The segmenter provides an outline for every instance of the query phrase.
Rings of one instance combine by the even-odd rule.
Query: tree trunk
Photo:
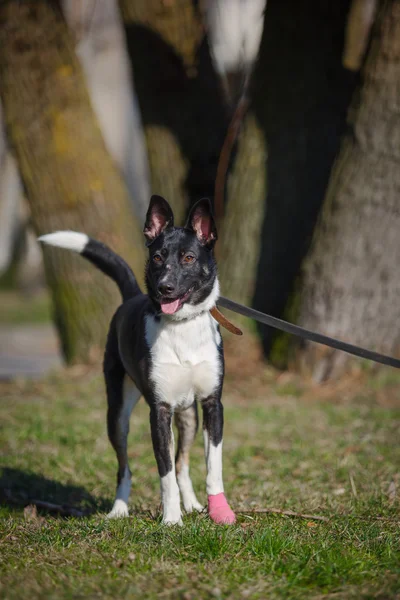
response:
[[[127,29],[127,37],[146,134],[153,192],[166,196],[173,206],[177,223],[182,222],[188,203],[204,196],[213,197],[218,160],[231,116],[224,100],[221,80],[214,70],[208,47],[203,38],[204,34],[201,18],[190,1],[180,0],[174,2],[119,0]],[[263,136],[254,116],[249,112],[241,130],[232,174],[227,173],[227,208],[220,226],[217,254],[223,293],[243,302],[250,302],[254,286],[265,200],[265,148]]]
[[[235,301],[247,304],[251,303],[255,287],[257,267],[259,255],[266,194],[266,146],[263,133],[253,113],[249,112],[244,121],[238,140],[238,147],[232,172],[228,175],[227,188],[227,203],[223,220],[220,225],[219,235],[220,239],[217,252],[222,293]]]
[[[117,0],[97,0],[90,2],[83,0],[62,0],[63,13],[76,41],[75,49],[83,70],[88,91],[107,149],[121,171],[132,201],[138,219],[144,223],[150,196],[150,187],[146,145],[137,98],[126,45],[125,32]]]
[[[184,215],[192,202],[202,197],[213,198],[216,169],[228,122],[228,115],[223,103],[219,80],[213,68],[200,15],[194,3],[183,0],[168,2],[161,0],[119,0],[126,27],[128,45],[142,117],[145,128],[151,175],[152,191],[166,196],[178,217]]]
[[[140,280],[143,267],[142,237],[131,210],[127,193],[120,176],[107,152],[90,104],[83,77],[70,35],[61,14],[52,3],[42,0],[26,2],[11,1],[3,4],[0,10],[0,63],[1,91],[5,117],[10,142],[14,149],[32,213],[32,219],[37,235],[60,229],[80,230],[107,243],[130,262]],[[64,353],[68,362],[87,361],[95,349],[103,345],[109,320],[119,301],[119,294],[114,283],[72,253],[50,248],[44,252],[46,274],[53,296],[55,319],[60,335]]]
[[[149,162],[151,177],[150,181],[152,190],[168,199],[174,211],[174,219],[177,226],[183,224],[187,207],[187,193],[185,185],[188,169],[188,162],[183,155],[180,147],[173,133],[168,129],[159,125],[148,125],[145,130],[145,134],[147,145],[149,152]]]
[[[173,48],[176,53],[182,58],[185,68],[191,71],[194,67],[199,43],[203,36],[202,27],[195,9],[194,3],[183,0],[176,0],[167,2],[163,0],[120,0],[121,9],[124,21],[126,24],[134,23],[151,29]]]
[[[306,4],[295,0],[268,0],[258,63],[253,76],[253,109],[265,135],[268,145],[267,177],[268,191],[265,216],[261,237],[261,254],[258,266],[257,286],[254,298],[254,308],[278,317],[288,318],[287,306],[305,254],[308,249],[314,227],[324,199],[332,166],[340,148],[341,136],[345,130],[347,110],[358,76],[342,67],[342,59],[344,35],[349,0],[310,0]],[[275,346],[276,329],[260,326],[264,352],[274,363],[282,365],[286,358],[286,352],[279,352]]]
[[[352,133],[345,136],[340,154],[332,173],[325,203],[312,247],[304,266],[299,323],[306,327],[386,353],[398,355],[400,351],[400,335],[397,325],[400,318],[400,279],[398,273],[400,261],[400,221],[399,200],[400,178],[400,122],[399,117],[400,93],[400,0],[385,2],[378,20],[364,74],[364,83],[352,115]],[[346,362],[348,355],[307,344],[303,352],[303,364],[311,369],[316,379],[322,380],[338,372]]]
[[[4,126],[2,106],[0,100],[0,283],[13,288],[17,287],[25,292],[34,290],[43,284],[44,275],[42,261],[42,254],[35,236],[29,224],[29,213],[16,160],[9,146]]]
[[[121,11],[127,31],[128,43],[131,53],[139,100],[146,125],[145,134],[149,159],[152,192],[164,195],[170,203],[174,211],[177,224],[184,216],[188,202],[188,194],[185,186],[189,168],[189,164],[176,133],[170,123],[163,122],[163,111],[175,113],[175,119],[180,118],[178,105],[169,104],[171,88],[177,84],[176,78],[182,79],[196,74],[195,67],[196,54],[202,35],[200,23],[192,3],[184,0],[168,3],[158,0],[120,0]],[[149,104],[157,106],[155,118],[149,116]],[[175,54],[172,61],[179,61],[179,74],[175,69],[176,65],[171,69],[171,53]],[[152,57],[158,63],[156,69],[146,63]],[[140,32],[146,38],[142,47]],[[153,88],[158,88],[156,93]]]
[[[146,133],[153,191],[164,195],[171,201],[179,223],[183,218],[188,202],[206,196],[213,198],[217,164],[230,119],[229,109],[224,102],[221,80],[213,68],[208,46],[203,39],[204,32],[200,15],[195,11],[193,3],[182,0],[167,3],[156,0],[148,2],[120,0],[125,22],[139,100],[141,104]],[[262,134],[253,115],[249,114],[240,133],[237,155],[231,175],[227,174],[227,209],[220,227],[217,251],[223,293],[243,302],[250,301],[254,285],[265,199],[265,149]]]
[[[0,277],[6,272],[12,262],[15,245],[15,238],[19,222],[19,205],[21,201],[22,193],[21,184],[15,160],[7,147],[2,158],[0,156]]]
[[[228,114],[231,120],[221,152],[215,188],[215,211],[220,241],[216,248],[222,294],[245,304],[251,303],[255,287],[257,267],[261,243],[261,235],[266,199],[266,147],[264,134],[252,108],[248,109],[247,93],[252,72],[257,60],[264,22],[265,0],[252,0],[246,3],[239,0],[212,0],[203,2],[203,18],[207,26],[208,41],[215,69],[218,74],[221,87],[224,91]]]

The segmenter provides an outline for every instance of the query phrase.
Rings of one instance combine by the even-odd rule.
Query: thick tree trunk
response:
[[[238,140],[238,147],[232,172],[228,175],[227,188],[227,203],[223,220],[220,224],[219,235],[220,239],[217,253],[222,293],[230,298],[245,304],[251,303],[255,287],[257,267],[259,256],[266,195],[266,146],[263,133],[253,113],[251,111],[245,118]]]
[[[312,248],[305,262],[299,321],[301,325],[383,352],[398,355],[400,351],[400,335],[397,325],[400,318],[400,280],[399,275],[400,253],[400,214],[399,207],[400,171],[400,0],[385,2],[376,28],[364,74],[364,84],[352,115],[353,132],[345,137],[340,154],[332,173],[325,203]],[[315,378],[322,380],[337,372],[346,363],[347,355],[307,345],[303,353],[304,364],[311,368]]]
[[[121,171],[139,220],[144,223],[150,196],[149,172],[146,147],[140,113],[128,56],[124,28],[117,0],[97,0],[90,2],[83,0],[62,0],[63,13],[76,41],[76,52],[81,63],[92,105],[99,123],[106,147]]]
[[[176,221],[181,223],[188,204],[203,196],[213,197],[218,160],[230,119],[230,108],[225,105],[221,80],[213,68],[208,46],[205,42],[202,21],[193,3],[182,0],[173,2],[120,0],[125,23],[137,89],[145,126],[153,191],[166,196],[171,202],[177,217]],[[262,134],[253,115],[248,114],[240,134],[236,157],[231,174],[227,173],[226,208],[224,218],[220,223],[219,240],[217,251],[223,293],[243,302],[250,301],[254,285],[265,199],[265,148]]]
[[[21,201],[22,193],[21,184],[15,159],[7,147],[0,163],[0,277],[9,267],[12,261],[15,245],[15,238],[19,222],[19,205]]]
[[[151,29],[173,48],[177,55],[181,57],[184,65],[189,71],[194,68],[198,47],[203,35],[202,27],[197,14],[194,3],[183,0],[166,1],[162,0],[120,0],[121,10],[125,24],[135,23]]]
[[[342,67],[344,34],[349,0],[310,0],[306,4],[295,0],[268,0],[259,60],[253,76],[253,108],[268,143],[268,155],[267,170],[268,192],[265,217],[261,236],[262,245],[253,307],[275,316],[288,318],[287,305],[304,256],[309,246],[316,220],[323,202],[332,166],[340,148],[341,136],[345,130],[347,110],[358,76]],[[283,366],[287,355],[275,346],[276,330],[260,325],[264,351],[275,363]]]
[[[9,139],[14,148],[31,209],[33,223],[38,235],[59,229],[81,230],[106,242],[129,261],[140,281],[143,267],[143,250],[141,233],[133,217],[127,193],[120,176],[107,152],[90,104],[83,77],[68,30],[60,12],[51,3],[44,0],[34,0],[21,3],[17,1],[2,3],[0,10],[0,87]],[[64,352],[68,361],[86,361],[94,350],[103,344],[110,316],[119,302],[119,294],[114,283],[72,253],[51,249],[44,254],[47,279],[52,291],[56,321],[60,334]]]
[[[244,87],[248,85],[250,77],[257,59],[264,26],[264,14],[267,0],[201,0],[200,5],[207,30],[207,36],[216,72],[220,75],[226,98],[229,104],[234,107],[239,101],[242,96]]]
[[[170,3],[159,0],[120,0],[121,11],[125,22],[139,100],[146,125],[145,134],[149,158],[151,186],[152,192],[164,195],[173,207],[177,223],[184,217],[188,202],[188,192],[185,184],[189,170],[189,164],[175,128],[163,118],[165,112],[175,120],[180,119],[179,108],[173,101],[176,91],[172,88],[182,84],[182,79],[196,75],[195,66],[197,50],[203,34],[198,16],[192,3],[185,0],[180,0]],[[157,109],[152,114],[152,107]],[[171,68],[171,62],[176,63]]]
[[[119,0],[126,27],[128,45],[141,112],[146,134],[151,176],[152,191],[166,196],[173,206],[178,223],[193,202],[202,197],[213,198],[215,178],[219,155],[223,142],[229,117],[224,105],[219,81],[213,67],[200,16],[195,3],[179,0],[168,2],[161,0]]]
[[[35,236],[29,224],[29,212],[16,160],[9,146],[4,125],[2,106],[0,100],[0,279],[1,283],[13,287],[17,287],[24,291],[33,291],[43,284],[44,275],[40,248]]]
[[[252,108],[248,109],[247,94],[251,75],[258,56],[264,21],[265,0],[253,0],[245,2],[238,0],[208,0],[203,2],[203,19],[207,26],[208,42],[213,60],[224,94],[231,121],[221,153],[215,189],[215,208],[220,240],[217,250],[222,293],[238,301],[247,304],[251,303],[255,287],[257,267],[260,252],[262,227],[266,200],[266,152],[265,137]],[[238,135],[235,141],[235,131]]]
[[[177,226],[183,224],[187,207],[185,182],[188,170],[188,162],[183,155],[180,147],[173,133],[168,129],[159,125],[147,125],[145,133],[146,140],[149,153],[149,162],[151,177],[151,189],[155,192],[167,198],[173,208],[175,222]]]

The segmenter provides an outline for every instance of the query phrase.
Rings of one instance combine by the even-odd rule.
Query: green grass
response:
[[[315,399],[319,393],[302,383],[282,384],[269,374],[269,383],[254,385],[250,389],[228,376],[225,397],[224,465],[226,492],[232,506],[240,511],[237,526],[217,527],[204,514],[185,516],[183,528],[162,526],[159,514],[159,485],[151,446],[146,405],[142,401],[132,416],[129,453],[133,479],[130,519],[108,522],[103,517],[112,504],[116,472],[115,459],[106,437],[104,391],[100,376],[92,373],[77,375],[77,369],[37,382],[2,383],[0,410],[1,491],[3,503],[0,513],[0,597],[5,598],[176,598],[184,600],[202,598],[258,599],[291,598],[400,598],[400,565],[399,504],[394,492],[400,485],[399,403],[386,402],[385,390],[399,389],[399,379],[388,375],[371,376],[352,394],[322,402]],[[35,500],[44,500],[88,511],[88,517],[70,518],[24,512],[24,506]],[[192,475],[199,498],[205,502],[205,472],[200,434],[193,450]],[[250,513],[252,509],[272,507],[328,517],[328,522],[269,514]]]
[[[44,323],[51,322],[51,302],[47,293],[43,292],[38,293],[30,297],[14,291],[6,291],[2,290],[0,294],[0,325],[4,325],[32,323]]]

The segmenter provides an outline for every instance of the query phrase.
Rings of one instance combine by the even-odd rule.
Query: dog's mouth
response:
[[[177,312],[189,298],[194,288],[195,287],[191,287],[184,295],[175,299],[164,297],[159,300],[162,312],[165,314],[171,315]]]

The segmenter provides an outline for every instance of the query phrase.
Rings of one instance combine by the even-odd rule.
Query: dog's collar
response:
[[[219,324],[230,332],[236,335],[243,335],[243,332],[231,322],[220,312],[216,306],[215,306],[209,310],[211,315]]]
[[[239,335],[239,336],[243,335],[242,330],[237,327],[230,321],[220,312],[216,306],[215,306],[208,311],[215,321],[219,322],[219,325],[223,327],[235,335]],[[155,314],[155,317],[158,321],[164,315],[159,312]],[[180,322],[190,320],[195,317],[188,317],[180,320]],[[196,316],[203,314],[207,311],[203,311],[202,313],[198,313]]]

